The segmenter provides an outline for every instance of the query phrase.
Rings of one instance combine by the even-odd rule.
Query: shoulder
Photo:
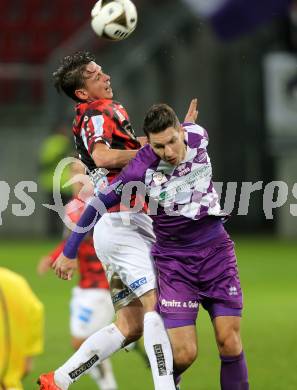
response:
[[[31,289],[28,283],[24,277],[8,269],[4,268],[0,268],[0,284],[6,292],[8,294],[10,294],[10,292],[17,292],[18,299],[21,299],[22,301],[26,301],[26,298]]]
[[[1,284],[6,282],[8,284],[26,284],[26,282],[24,278],[20,275],[8,269],[0,267],[0,278]]]
[[[185,131],[190,134],[196,134],[201,136],[205,138],[208,138],[208,134],[206,130],[206,129],[201,126],[197,124],[191,123],[185,123],[182,125]]]
[[[189,146],[193,148],[203,146],[201,147],[206,147],[208,143],[209,139],[207,131],[201,126],[196,124],[190,123],[184,123],[183,126],[185,133],[185,137]]]
[[[101,100],[97,100],[86,104],[84,112],[84,116],[87,117],[85,116],[91,117],[95,115],[102,115],[104,111],[104,102]]]

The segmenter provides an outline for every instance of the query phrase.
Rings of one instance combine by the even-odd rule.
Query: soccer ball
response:
[[[122,40],[128,37],[134,30],[137,24],[137,11],[135,6],[131,0],[98,0],[91,12],[92,19],[91,26],[97,35],[113,40]]]

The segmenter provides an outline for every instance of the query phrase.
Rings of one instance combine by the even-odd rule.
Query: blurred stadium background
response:
[[[252,389],[293,390],[297,388],[297,276],[296,251],[297,221],[290,204],[296,204],[297,139],[297,2],[292,0],[263,0],[259,5],[257,1],[230,0],[135,0],[139,15],[139,23],[135,33],[124,42],[110,42],[97,38],[91,30],[88,16],[95,0],[53,0],[49,2],[34,0],[1,0],[0,27],[0,104],[1,217],[0,265],[14,270],[25,276],[46,306],[46,336],[45,353],[37,359],[34,371],[25,381],[25,390],[35,388],[33,381],[40,372],[56,367],[69,354],[68,315],[69,284],[55,279],[53,275],[38,279],[35,270],[38,259],[59,240],[48,227],[49,211],[41,205],[49,200],[45,186],[39,181],[42,174],[42,145],[53,132],[61,128],[72,129],[72,104],[68,99],[58,95],[52,86],[51,75],[64,55],[79,49],[88,49],[96,54],[98,63],[111,75],[115,97],[127,108],[137,134],[141,135],[142,117],[151,104],[162,101],[171,104],[182,118],[192,97],[199,97],[199,122],[209,130],[215,181],[224,182],[222,197],[223,205],[227,182],[238,182],[234,212],[227,228],[234,234],[245,296],[245,316],[243,334],[250,371]],[[184,388],[188,390],[218,390],[218,365],[212,331],[205,314],[201,312],[201,318],[198,324],[201,350],[199,360],[185,376]],[[263,210],[263,190],[252,192],[247,215],[237,216],[241,183],[263,181],[263,187],[274,180],[287,183],[288,199],[282,206],[272,210],[273,218],[268,221]],[[121,389],[151,388],[150,375],[136,354],[121,352],[114,359]],[[21,181],[35,181],[38,187],[27,190],[34,201],[36,211],[27,214],[25,197],[18,196],[16,185]],[[273,201],[286,198],[286,188],[282,186],[275,190]],[[93,384],[87,378],[72,388],[93,389]],[[20,204],[20,216],[15,216],[16,204]]]

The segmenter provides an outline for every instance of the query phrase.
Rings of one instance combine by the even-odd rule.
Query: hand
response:
[[[196,121],[198,117],[198,111],[197,107],[198,103],[197,98],[193,98],[195,99],[192,99],[187,113],[184,120],[185,123],[196,123]]]
[[[53,269],[55,273],[60,279],[67,280],[71,280],[74,272],[77,268],[77,260],[75,259],[70,259],[66,257],[62,252],[52,266]]]
[[[37,266],[37,271],[38,275],[43,275],[51,268],[51,264],[52,262],[50,257],[48,256],[43,256],[39,261],[39,262]]]
[[[138,142],[141,144],[141,148],[142,147],[148,143],[148,140],[146,136],[139,136],[141,137],[137,137]]]

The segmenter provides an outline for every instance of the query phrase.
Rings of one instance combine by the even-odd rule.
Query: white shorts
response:
[[[106,214],[99,220],[94,229],[94,246],[98,257],[104,265],[106,269],[106,275],[110,282],[112,299],[114,305],[117,310],[121,306],[125,306],[134,299],[141,296],[145,293],[156,288],[156,279],[153,261],[151,254],[151,247],[155,240],[155,236],[153,232],[151,219],[145,213],[118,212]],[[120,287],[116,281],[117,288],[115,290],[113,281],[114,275],[123,282],[124,286]],[[120,302],[125,300],[125,305]]]
[[[75,287],[72,291],[72,298],[70,304],[70,310],[71,314],[70,319],[70,332],[73,337],[84,339],[88,337],[100,329],[112,323],[114,316],[114,310],[109,290],[105,289],[93,288],[83,289],[79,287]]]

